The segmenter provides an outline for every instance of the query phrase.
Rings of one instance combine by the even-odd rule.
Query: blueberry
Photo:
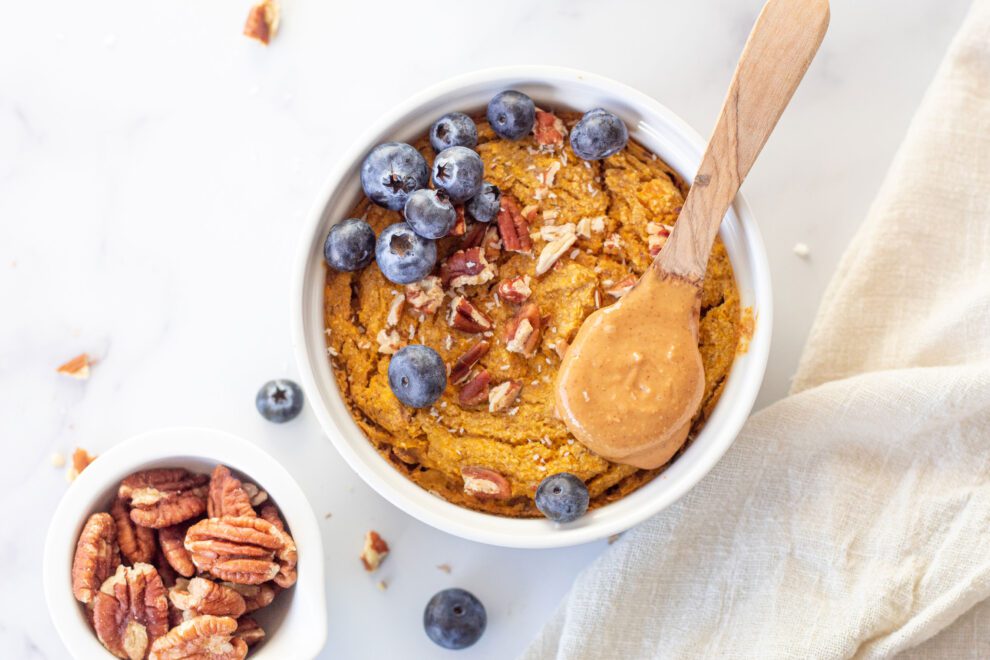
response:
[[[276,423],[283,423],[294,419],[302,410],[304,398],[301,388],[293,381],[285,379],[278,379],[267,382],[263,385],[256,395],[256,406],[258,411],[266,420]]]
[[[500,200],[501,196],[500,189],[492,183],[484,182],[480,192],[468,201],[465,208],[469,215],[479,222],[488,223],[495,219],[500,209]]]
[[[446,386],[447,378],[446,368],[442,359],[436,351],[424,345],[413,344],[404,347],[394,354],[389,363],[388,370],[388,379],[391,390],[402,403],[417,408],[424,408],[430,406],[439,398]]]
[[[446,193],[442,190],[420,189],[410,195],[404,208],[404,213],[406,221],[419,236],[430,239],[438,239],[447,235],[453,227],[457,219],[457,212]]]
[[[587,487],[581,479],[570,473],[559,473],[547,477],[539,484],[535,497],[536,506],[547,518],[553,521],[562,523],[571,522],[581,517],[587,511],[589,503],[589,493]]]
[[[452,588],[440,591],[430,599],[425,609],[423,619],[426,634],[432,641],[443,648],[455,650],[467,648],[477,642],[485,631],[487,618],[484,606],[472,593],[459,588]]]
[[[405,143],[389,142],[375,147],[364,160],[361,169],[361,182],[365,194],[375,203],[391,210],[401,210],[409,194],[418,189],[426,187],[429,179],[429,168],[423,156],[413,147]]]
[[[430,143],[434,150],[438,152],[453,146],[461,146],[474,149],[478,142],[477,126],[469,116],[460,112],[451,112],[438,119],[432,126],[430,130]]]
[[[616,153],[626,146],[628,139],[628,130],[624,123],[617,115],[600,108],[587,111],[570,132],[570,144],[575,154],[580,158],[586,160],[600,160]]]
[[[514,90],[506,90],[496,95],[489,103],[487,110],[487,119],[494,132],[501,137],[512,140],[517,140],[529,134],[533,129],[535,121],[535,105],[532,99],[525,94]]]
[[[400,222],[391,225],[382,231],[376,244],[375,253],[379,269],[388,280],[398,284],[407,284],[421,280],[431,272],[437,259],[437,249],[434,240],[418,236],[407,222]]]
[[[478,194],[481,190],[484,167],[480,156],[474,151],[466,147],[456,146],[441,151],[436,157],[433,164],[432,181],[437,188],[444,190],[454,203],[464,202]]]
[[[365,221],[354,218],[350,218],[335,224],[330,230],[326,238],[324,248],[324,255],[328,264],[335,269],[341,271],[354,271],[362,269],[373,260],[375,247],[375,235],[373,230]]]

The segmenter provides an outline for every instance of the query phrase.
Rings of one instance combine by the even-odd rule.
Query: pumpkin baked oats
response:
[[[477,117],[478,145],[486,179],[502,191],[499,221],[486,224],[465,220],[461,209],[453,232],[437,242],[438,266],[424,281],[403,287],[387,280],[376,266],[349,273],[327,268],[325,295],[327,348],[337,382],[354,419],[381,454],[418,485],[447,500],[472,509],[513,517],[539,517],[532,495],[546,476],[569,471],[586,482],[593,509],[620,498],[653,479],[663,469],[645,470],[609,462],[574,440],[554,412],[554,377],[568,343],[589,314],[617,300],[646,269],[663,244],[680,211],[688,186],[664,163],[635,142],[601,161],[579,160],[561,135],[581,117],[577,115],[538,113],[535,134],[514,142],[496,136],[487,122]],[[745,331],[733,270],[721,241],[715,242],[702,293],[699,344],[705,372],[705,397],[693,423],[693,437],[715,406]],[[450,371],[445,391],[432,407],[419,409],[403,406],[390,389],[387,372],[391,354],[409,342],[434,348]],[[401,211],[389,211],[363,198],[351,215],[363,219],[378,233],[402,219]],[[414,145],[431,164],[436,153],[425,138]]]

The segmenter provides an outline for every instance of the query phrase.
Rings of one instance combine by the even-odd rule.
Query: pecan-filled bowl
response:
[[[289,473],[258,447],[233,435],[207,429],[181,428],[151,431],[125,441],[95,459],[71,485],[54,513],[47,535],[43,561],[44,592],[52,620],[69,653],[76,658],[112,658],[111,646],[120,657],[157,652],[157,657],[183,657],[198,644],[210,644],[234,657],[264,658],[313,658],[325,645],[327,631],[322,542],[317,520],[304,494]],[[229,552],[260,559],[267,543],[276,539],[285,551],[268,573],[265,562],[226,564],[245,573],[223,572],[213,551],[223,546]],[[166,531],[181,529],[176,545],[197,548],[186,553],[188,570],[176,569]],[[169,482],[139,483],[141,475],[169,473],[179,476]],[[169,618],[162,622],[163,595]],[[102,625],[100,638],[94,629]]]
[[[706,392],[689,440],[672,461],[658,469],[640,470],[612,463],[575,444],[553,412],[553,376],[582,318],[622,296],[660,248],[676,217],[705,147],[702,138],[661,104],[631,88],[596,75],[554,67],[515,67],[471,73],[435,86],[392,110],[342,156],[315,204],[303,234],[291,300],[295,347],[303,386],[324,429],[345,460],[374,489],[409,514],[437,528],[471,540],[512,547],[558,547],[590,541],[621,532],[666,507],[698,482],[729,448],[750,411],[762,381],[768,355],[772,312],[768,265],[756,224],[740,196],[723,222],[706,279],[699,346],[706,369]],[[436,268],[419,282],[406,279],[393,252],[383,264],[327,267],[339,258],[327,234],[388,236],[392,247],[408,228],[387,190],[377,197],[362,183],[361,170],[375,171],[377,154],[402,153],[416,161],[407,143],[429,160],[433,186],[444,188],[445,158],[432,143],[434,120],[453,112],[464,113],[476,123],[476,152],[482,160],[485,180],[502,192],[497,221],[475,217],[469,200],[448,233],[436,241]],[[449,374],[434,404],[400,406],[389,368],[405,346],[421,355],[439,355]],[[541,518],[537,484],[562,472],[583,480],[591,504],[586,514],[564,523]],[[598,107],[628,128],[628,144],[589,163],[566,139]],[[535,102],[535,124],[521,137],[507,137],[486,119],[486,106],[506,90],[517,90]]]

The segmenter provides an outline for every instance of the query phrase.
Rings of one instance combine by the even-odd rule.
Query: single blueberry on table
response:
[[[429,179],[429,168],[423,156],[412,145],[396,142],[388,142],[375,147],[363,161],[361,169],[361,183],[365,194],[375,203],[391,210],[401,210],[409,194],[418,189],[426,187]]]
[[[487,617],[483,604],[471,593],[459,588],[451,588],[439,592],[431,598],[425,609],[423,620],[427,636],[435,643],[443,648],[455,650],[467,648],[479,640],[486,629]]]
[[[492,183],[484,182],[480,192],[468,201],[465,207],[467,213],[478,222],[489,223],[497,217],[500,209],[500,200],[501,196],[500,189]]]
[[[535,104],[529,96],[516,90],[506,90],[496,95],[489,103],[487,110],[487,118],[494,132],[501,137],[511,140],[518,140],[529,134],[533,129],[535,121]]]
[[[267,382],[263,385],[256,395],[256,406],[259,412],[266,420],[276,423],[283,423],[294,419],[302,410],[304,398],[301,388],[293,381],[285,379],[278,379]]]
[[[444,191],[454,203],[464,202],[476,195],[480,192],[483,180],[484,166],[480,156],[474,151],[466,147],[456,146],[444,150],[437,155],[433,163],[432,180],[435,187]]]
[[[412,344],[402,348],[393,355],[388,365],[388,381],[391,390],[402,403],[417,408],[424,408],[430,406],[439,398],[446,386],[447,380],[446,367],[442,359],[436,351],[424,345]]]
[[[442,190],[420,189],[410,195],[404,207],[404,214],[406,221],[419,236],[430,239],[438,239],[447,235],[453,227],[457,219],[457,212],[446,193]]]
[[[432,271],[437,259],[437,248],[434,240],[420,237],[407,222],[399,222],[384,228],[377,241],[375,252],[377,264],[383,275],[389,280],[398,284],[407,284],[421,280]]]
[[[451,112],[438,119],[432,126],[429,133],[431,146],[438,152],[453,146],[461,146],[474,149],[478,142],[478,134],[476,125],[468,115],[460,112]]]
[[[575,155],[584,160],[600,160],[616,153],[626,146],[629,137],[627,128],[622,120],[614,114],[601,108],[587,111],[570,132],[570,143]]]
[[[536,506],[547,518],[553,521],[562,523],[571,522],[581,517],[587,511],[589,504],[589,492],[584,482],[576,476],[570,473],[559,473],[547,477],[539,484],[535,497]]]
[[[362,269],[373,260],[375,248],[375,235],[373,229],[362,219],[350,218],[335,224],[330,230],[325,241],[324,250],[325,259],[330,266],[339,271],[354,271]]]

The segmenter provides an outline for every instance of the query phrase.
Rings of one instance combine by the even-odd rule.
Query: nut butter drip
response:
[[[586,319],[564,357],[555,385],[557,413],[577,439],[594,452],[611,461],[648,469],[664,466],[684,443],[704,393],[704,371],[698,347],[698,331],[700,300],[698,287],[679,278],[661,274],[652,266],[632,290],[611,306],[599,310]]]

